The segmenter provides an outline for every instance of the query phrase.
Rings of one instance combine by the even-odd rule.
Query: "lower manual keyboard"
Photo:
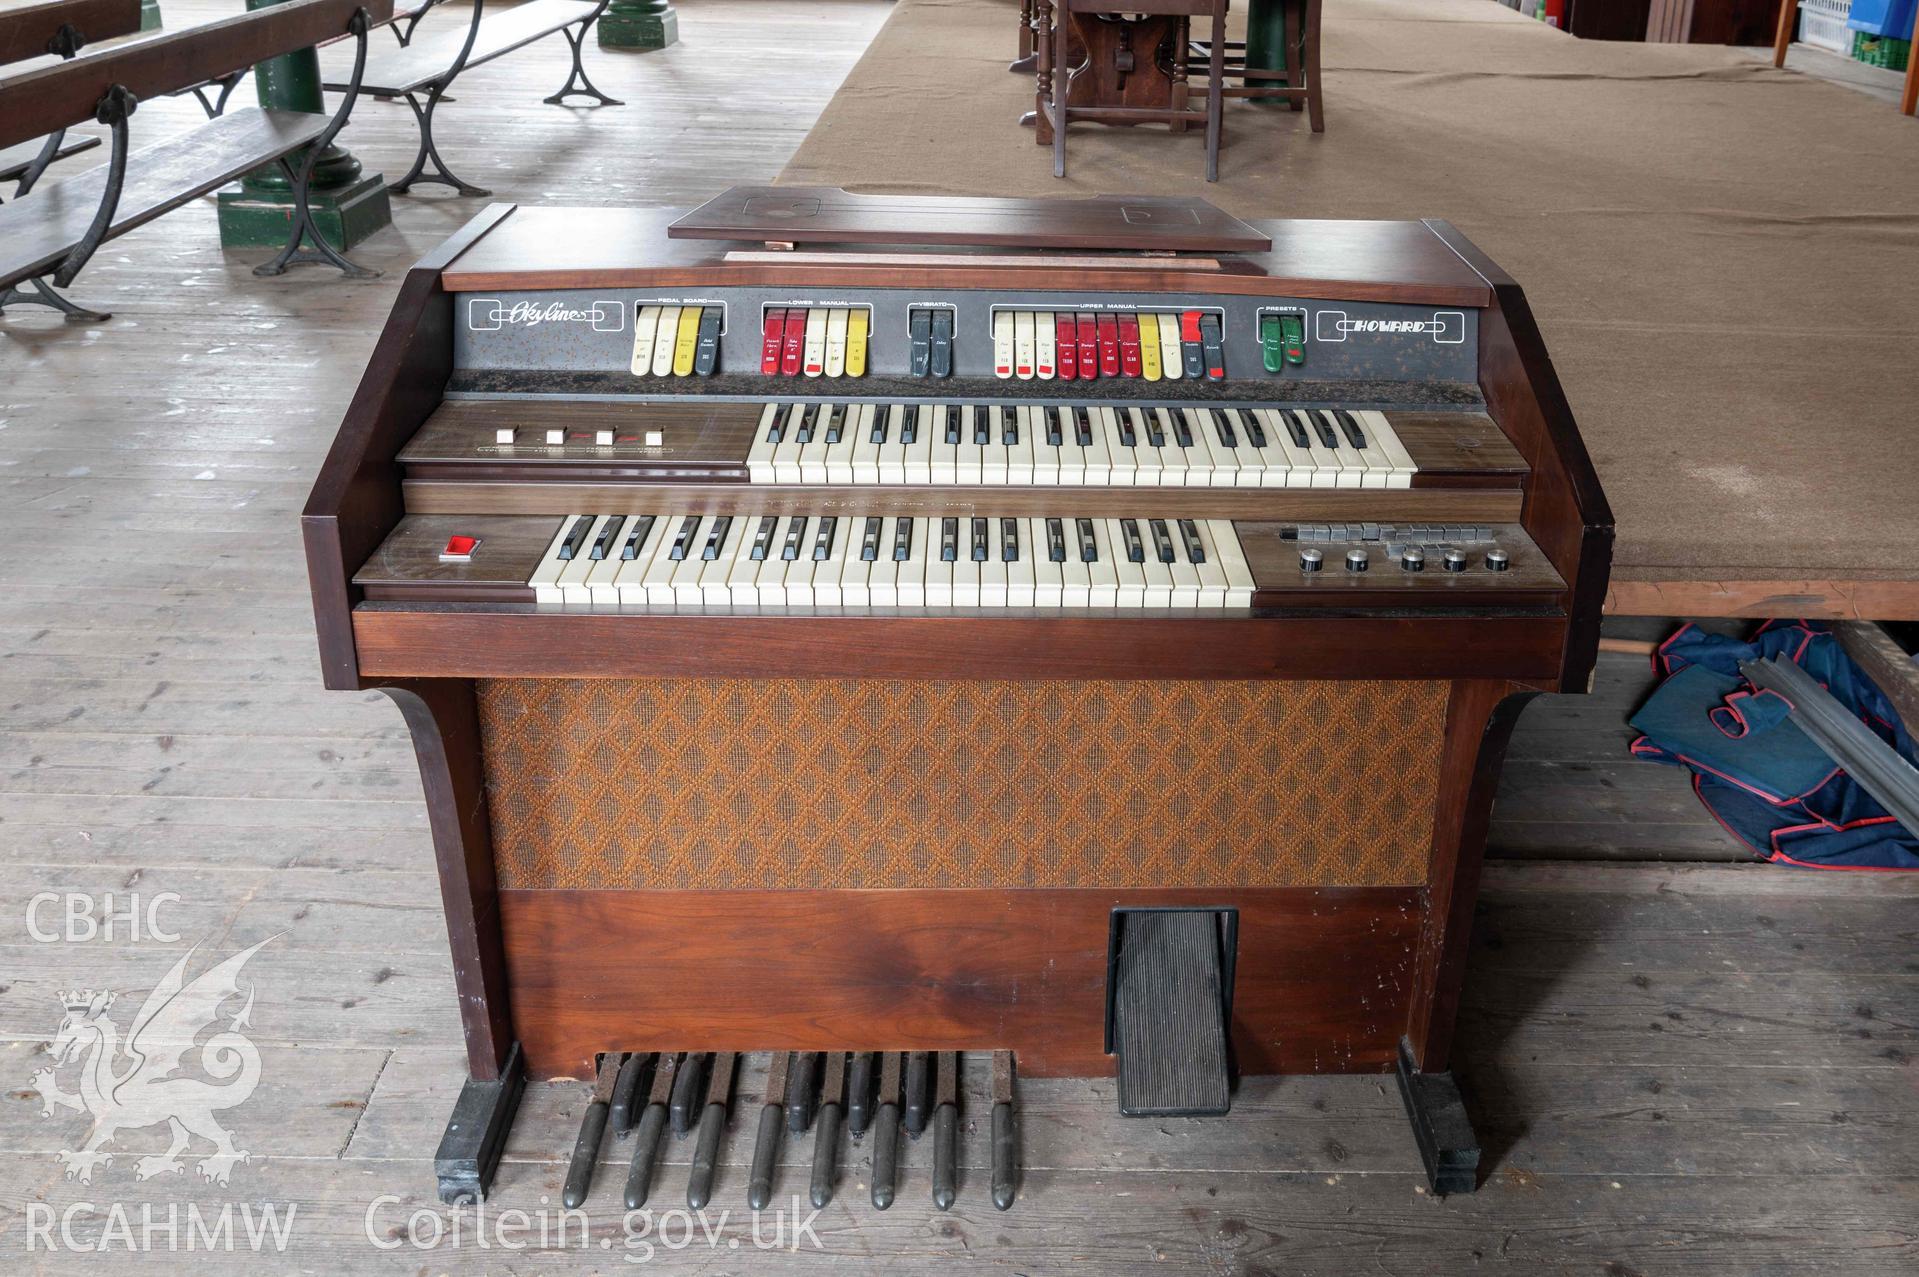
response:
[[[1251,606],[1255,582],[1231,521],[1206,519],[697,515],[661,513],[632,515],[570,515],[562,519],[528,584],[540,604],[599,605],[1095,608],[1236,608]]]

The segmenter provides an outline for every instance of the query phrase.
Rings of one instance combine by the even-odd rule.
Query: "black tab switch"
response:
[[[931,312],[917,308],[910,313],[910,372],[912,376],[925,377],[929,374],[931,358]]]
[[[931,313],[930,348],[930,375],[937,378],[947,378],[952,373],[953,312],[945,310],[938,310]]]

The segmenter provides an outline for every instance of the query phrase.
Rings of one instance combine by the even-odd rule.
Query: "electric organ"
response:
[[[1447,1070],[1488,812],[1512,715],[1530,693],[1584,690],[1595,656],[1612,521],[1520,288],[1444,222],[1241,221],[1191,199],[1004,200],[866,197],[812,188],[736,188],[694,211],[493,206],[408,274],[302,520],[327,685],[387,690],[405,711],[422,767],[472,1074],[440,1154],[443,1194],[482,1192],[524,1077],[597,1077],[589,1121],[702,1131],[692,1196],[705,1200],[741,1054],[771,1053],[760,1140],[812,1127],[829,1195],[840,1127],[873,1132],[876,1204],[903,1126],[936,1130],[935,1201],[948,1204],[961,1053],[991,1052],[996,1202],[1012,1200],[1012,1075],[1115,1075],[1125,1113],[1222,1113],[1233,1073],[1396,1072],[1435,1185],[1470,1189],[1475,1150]],[[629,1203],[652,1174],[636,1153]]]

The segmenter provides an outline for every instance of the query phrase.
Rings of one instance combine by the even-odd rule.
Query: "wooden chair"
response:
[[[1073,119],[1120,124],[1164,122],[1176,132],[1203,120],[1206,132],[1206,181],[1217,181],[1226,52],[1225,23],[1227,0],[1126,0],[1125,12],[1137,18],[1109,18],[1113,0],[1035,0],[1033,28],[1037,64],[1036,109],[1039,142],[1053,144],[1055,177],[1065,176],[1065,134]],[[1190,22],[1196,18],[1211,19],[1203,107],[1185,106]],[[1077,67],[1067,67],[1061,52],[1070,26],[1076,27],[1087,56]],[[1156,61],[1170,40],[1171,64],[1162,76],[1140,66],[1141,56]],[[1142,92],[1158,101],[1141,101]]]
[[[1246,66],[1246,44],[1237,41],[1227,44],[1224,98],[1285,100],[1293,111],[1307,110],[1311,132],[1324,133],[1324,113],[1321,92],[1321,0],[1273,0],[1281,6],[1286,67],[1283,84],[1265,83],[1278,77],[1273,73]],[[1194,41],[1191,69],[1196,71],[1210,59],[1210,50],[1204,42]]]
[[[1795,29],[1800,0],[1782,0],[1774,47],[1774,68],[1783,68]],[[1913,116],[1919,108],[1919,56],[1909,56],[1901,98],[1900,109],[1903,114]]]

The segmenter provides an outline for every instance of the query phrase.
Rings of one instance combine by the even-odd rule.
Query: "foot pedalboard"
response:
[[[775,1052],[769,1058],[747,1188],[748,1206],[759,1211],[774,1201],[781,1140],[813,1134],[809,1200],[821,1209],[830,1203],[839,1184],[842,1132],[856,1145],[871,1138],[871,1204],[884,1211],[894,1203],[898,1186],[901,1134],[916,1141],[931,1128],[933,1143],[931,1198],[937,1210],[949,1210],[957,1200],[961,1054],[956,1052]],[[633,1142],[623,1197],[627,1210],[641,1209],[652,1195],[659,1154],[668,1128],[676,1139],[695,1138],[686,1192],[687,1207],[699,1211],[712,1201],[722,1139],[730,1117],[741,1056],[733,1052],[607,1052],[600,1057],[593,1089],[573,1150],[562,1199],[568,1209],[586,1203],[606,1130]],[[1013,1100],[1013,1053],[999,1050],[992,1055],[992,1200],[997,1209],[1010,1209],[1016,1194],[1017,1171]]]

